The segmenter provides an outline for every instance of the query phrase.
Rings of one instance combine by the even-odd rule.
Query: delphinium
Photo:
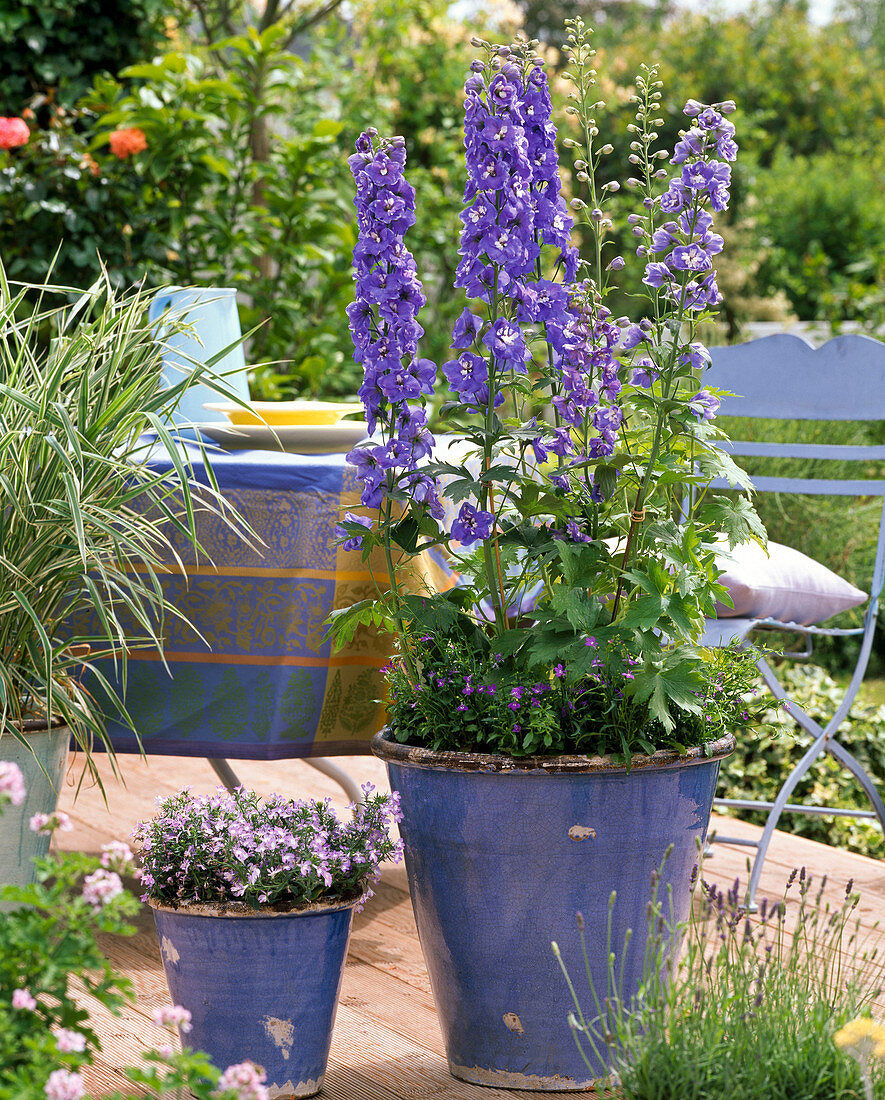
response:
[[[381,861],[399,858],[400,842],[391,839],[388,829],[399,817],[397,794],[375,793],[370,783],[364,785],[365,800],[351,807],[353,813],[345,822],[338,818],[328,801],[298,801],[275,795],[265,799],[240,787],[230,793],[221,787],[212,795],[194,796],[186,789],[158,802],[158,815],[138,826],[134,835],[139,844],[142,864],[141,881],[145,891],[144,898],[175,906],[191,903],[238,904],[248,907],[275,906],[294,908],[315,902],[367,900]]]
[[[818,882],[804,868],[792,870],[781,900],[763,899],[756,914],[748,913],[739,880],[726,890],[703,881],[702,871],[695,879],[695,901],[690,918],[682,925],[673,922],[670,899],[660,894],[661,872],[654,872],[648,915],[648,940],[642,984],[635,996],[626,997],[615,974],[610,974],[608,988],[586,988],[581,977],[567,971],[557,944],[554,948],[575,1002],[567,1023],[586,1058],[608,1054],[625,1100],[656,1100],[660,1097],[690,1095],[700,1100],[717,1100],[726,1094],[738,1100],[778,1100],[800,1096],[808,1100],[850,1100],[861,1095],[862,1070],[836,1047],[862,1055],[865,1095],[873,1097],[873,1079],[881,1088],[882,1070],[870,1057],[885,1031],[870,1018],[872,1004],[882,994],[883,965],[872,937],[864,932],[857,914],[860,897],[850,880],[833,900],[825,876]],[[583,950],[591,951],[579,919]]]
[[[339,531],[346,549],[383,547],[389,574],[379,597],[337,613],[331,629],[341,643],[363,622],[387,623],[397,636],[400,651],[389,672],[393,692],[392,727],[400,741],[523,755],[539,752],[652,751],[710,741],[751,717],[742,699],[753,680],[752,661],[733,647],[713,658],[696,647],[705,621],[728,596],[717,580],[716,550],[764,533],[746,499],[717,496],[707,488],[715,477],[748,483],[716,444],[718,397],[701,383],[709,357],[695,333],[720,298],[712,266],[723,240],[713,229],[713,214],[725,209],[735,146],[730,103],[685,105],[689,124],[670,156],[670,172],[658,165],[669,154],[654,147],[661,86],[653,69],[637,77],[632,180],[643,211],[630,218],[643,264],[644,315],[636,322],[612,316],[605,299],[626,262],[610,253],[606,199],[617,185],[596,186],[599,163],[611,147],[598,146],[589,32],[572,20],[566,49],[578,137],[566,139],[589,200],[563,198],[548,77],[532,43],[521,40],[508,47],[481,43],[465,85],[465,191],[456,285],[470,300],[452,330],[452,356],[440,370],[449,392],[439,413],[454,442],[437,451],[425,425],[436,369],[419,355],[417,311],[424,299],[404,237],[415,216],[402,142],[364,133],[352,158],[360,236],[354,259],[357,293],[350,317],[357,357],[366,367],[362,395],[376,438],[348,455],[363,479],[366,516],[347,515]],[[404,592],[397,578],[415,556],[433,545],[447,549],[460,580],[449,592]],[[468,691],[440,725],[436,699],[466,676],[497,691]],[[591,257],[583,261],[572,244],[573,210],[590,226]],[[728,704],[716,698],[715,679],[727,668]],[[510,695],[504,714],[497,690]]]

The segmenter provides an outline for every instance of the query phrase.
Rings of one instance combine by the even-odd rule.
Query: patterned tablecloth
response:
[[[132,650],[125,701],[146,753],[252,759],[262,759],[368,753],[370,738],[384,723],[382,668],[389,653],[373,630],[359,630],[350,646],[333,655],[330,644],[322,641],[328,611],[367,597],[373,592],[371,575],[358,552],[336,549],[332,532],[344,506],[360,505],[355,472],[342,455],[302,455],[253,450],[212,453],[211,464],[221,492],[249,523],[261,541],[249,546],[216,516],[200,514],[197,531],[210,560],[198,559],[182,537],[172,537],[186,567],[163,577],[164,587],[205,640],[179,622],[167,621],[165,652],[168,671],[156,652]],[[118,722],[109,724],[112,745],[119,752],[140,752],[137,737]],[[435,586],[451,584],[443,562],[425,555],[423,569],[428,582]],[[160,469],[172,468],[166,450],[154,449],[149,464]],[[198,478],[206,480],[198,449],[185,443]]]

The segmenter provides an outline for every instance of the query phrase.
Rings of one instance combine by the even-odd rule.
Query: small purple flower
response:
[[[483,325],[482,318],[473,313],[466,306],[454,325],[452,333],[452,347],[457,350],[468,348],[472,345],[479,334]]]
[[[348,535],[343,525],[339,524],[334,529],[333,533],[336,538],[344,540],[341,545],[342,550],[349,551],[358,550],[362,549],[363,541],[361,536]],[[347,511],[344,517],[345,521],[353,523],[357,523],[366,528],[371,530],[372,524],[371,518],[359,516]]]
[[[720,399],[708,390],[704,389],[693,395],[689,400],[689,406],[693,414],[700,420],[710,420],[714,419],[720,406]]]
[[[633,364],[634,368],[632,372],[630,381],[631,385],[650,390],[654,382],[659,376],[660,372],[656,369],[653,361],[647,355],[636,360]]]
[[[524,336],[520,327],[505,319],[499,317],[483,338],[483,342],[488,346],[494,356],[503,362],[517,370],[525,371],[525,362],[529,359],[531,354],[526,346]]]
[[[665,262],[652,262],[646,265],[645,274],[641,282],[655,289],[659,289],[673,280],[673,273]]]
[[[494,517],[491,513],[477,509],[467,501],[461,505],[458,515],[452,525],[451,532],[452,538],[466,546],[488,539],[491,534],[494,521]]]

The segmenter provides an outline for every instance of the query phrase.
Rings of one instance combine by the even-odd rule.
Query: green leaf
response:
[[[764,543],[767,537],[765,527],[750,501],[743,495],[728,497],[717,495],[706,500],[700,512],[700,518],[726,537],[730,549],[753,538]]]

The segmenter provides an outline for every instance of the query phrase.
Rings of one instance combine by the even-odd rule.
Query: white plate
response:
[[[200,424],[196,426],[202,434],[229,449],[261,449],[305,454],[340,453],[349,451],[359,442],[368,436],[365,421],[342,421],[331,425],[281,425],[274,427],[250,424],[234,425],[224,422]]]

